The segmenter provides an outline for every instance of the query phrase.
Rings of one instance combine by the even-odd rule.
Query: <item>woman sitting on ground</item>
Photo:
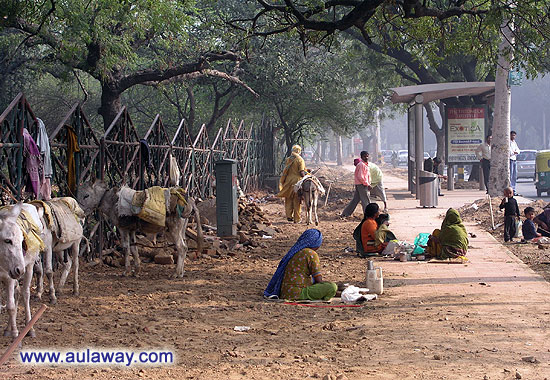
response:
[[[354,231],[353,235],[356,241],[356,249],[358,253],[358,256],[363,257],[375,256],[381,253],[387,245],[386,242],[376,245],[376,232],[378,229],[378,225],[375,219],[380,215],[378,203],[371,203],[366,206],[364,213],[364,219]]]
[[[428,241],[428,246],[426,250],[426,255],[439,259],[452,259],[461,258],[465,259],[469,243],[466,230],[463,224],[460,216],[457,210],[450,208],[447,212],[445,218],[442,223],[441,229],[434,230]]]
[[[378,226],[375,235],[375,247],[380,245],[384,243],[387,243],[393,240],[397,240],[395,235],[389,228],[389,222],[390,218],[389,214],[381,214],[376,218],[376,222]]]
[[[322,278],[320,261],[316,251],[322,245],[322,235],[320,231],[316,229],[309,229],[304,232],[288,252],[281,260],[276,271],[264,292],[264,296],[270,298],[277,298],[293,300],[323,300],[327,301],[336,295],[337,285],[331,282],[324,282]]]

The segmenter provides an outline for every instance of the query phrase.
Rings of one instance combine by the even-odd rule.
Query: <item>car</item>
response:
[[[391,150],[382,150],[381,152],[383,159],[384,162],[387,163],[391,163],[391,159],[393,154],[393,151]]]
[[[522,150],[520,154],[517,155],[517,178],[525,178],[534,179],[535,175],[535,159],[537,150]]]
[[[424,159],[426,159],[431,158],[430,154],[428,152],[424,152]]]
[[[398,165],[407,165],[408,161],[408,150],[399,150],[398,153]]]

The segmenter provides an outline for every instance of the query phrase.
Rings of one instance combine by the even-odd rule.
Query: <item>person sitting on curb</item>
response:
[[[442,223],[441,229],[437,229],[432,232],[428,241],[426,252],[426,256],[433,258],[444,260],[445,259],[458,259],[462,261],[466,261],[466,256],[469,243],[466,230],[459,215],[458,211],[452,208],[449,208]]]
[[[378,255],[383,251],[387,244],[388,243],[383,243],[377,246],[376,243],[376,232],[378,228],[378,224],[376,222],[376,218],[380,215],[378,203],[369,203],[365,209],[363,221],[356,227],[353,233],[353,236],[356,241],[356,251],[360,257],[364,258]]]
[[[524,214],[526,219],[523,223],[522,228],[522,232],[524,240],[527,241],[537,242],[543,234],[536,232],[536,227],[533,221],[535,215],[535,211],[533,207],[526,207],[524,210]]]
[[[548,206],[544,208],[543,212],[536,216],[533,220],[533,222],[537,224],[538,226],[537,232],[546,237],[550,237],[550,207],[549,209]]]
[[[337,287],[336,283],[323,281],[320,261],[316,250],[322,245],[322,233],[316,229],[309,229],[304,232],[281,260],[276,271],[264,292],[264,296],[268,298],[278,298],[292,300],[323,300],[327,301],[334,297],[337,291]]]

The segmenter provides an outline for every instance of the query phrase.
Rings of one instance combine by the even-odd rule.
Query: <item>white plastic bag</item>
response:
[[[377,294],[362,294],[368,292],[368,288],[361,288],[351,285],[346,288],[342,291],[341,298],[342,302],[346,304],[350,304],[355,303],[362,298],[367,301],[372,300],[377,298]]]

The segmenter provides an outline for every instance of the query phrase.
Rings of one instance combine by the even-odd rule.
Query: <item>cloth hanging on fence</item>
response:
[[[180,178],[181,177],[180,172],[179,166],[178,166],[176,158],[171,154],[170,154],[169,158],[170,168],[169,166],[169,171],[170,185],[173,186],[179,186]]]
[[[75,153],[80,151],[77,135],[72,127],[66,124],[67,136],[67,179],[69,191],[74,195],[76,191],[76,172]]]
[[[38,199],[41,183],[40,177],[41,167],[40,152],[35,142],[30,134],[26,128],[23,128],[24,151],[26,171],[27,175],[26,188],[29,193],[31,188],[33,193]]]
[[[150,169],[152,168],[150,154],[150,148],[147,141],[144,139],[140,139],[139,144],[140,142],[141,162],[142,164],[145,168]]]
[[[43,170],[44,178],[42,181],[39,192],[40,198],[47,200],[51,200],[51,179],[53,175],[53,170],[51,158],[51,152],[49,140],[46,128],[44,123],[41,119],[37,118],[39,128],[38,133],[37,144],[40,150],[43,166]]]
[[[49,178],[53,177],[53,171],[51,157],[51,152],[49,140],[46,128],[44,123],[41,119],[37,118],[39,128],[38,133],[37,144],[40,150],[42,156],[44,173],[44,177]]]

